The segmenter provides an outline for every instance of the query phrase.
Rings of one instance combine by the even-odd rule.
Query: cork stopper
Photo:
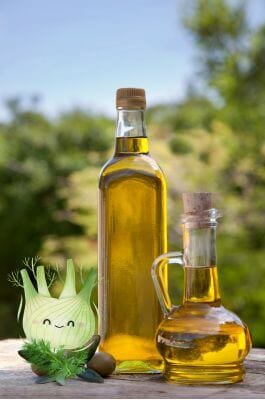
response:
[[[136,109],[143,109],[143,111],[146,107],[146,101],[145,90],[140,88],[121,88],[117,90],[116,95],[116,108]]]
[[[212,208],[212,194],[208,192],[199,192],[197,193],[183,193],[182,196],[183,200],[184,212],[187,214],[193,214],[200,213],[206,210],[208,210]]]

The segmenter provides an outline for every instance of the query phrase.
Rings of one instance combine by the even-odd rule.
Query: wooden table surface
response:
[[[17,350],[22,347],[22,340],[9,339],[0,341],[0,398],[114,398],[265,398],[265,349],[253,349],[250,353],[246,361],[245,365],[247,372],[244,382],[231,385],[199,386],[185,386],[174,384],[165,383],[161,375],[148,375],[144,374],[134,375],[115,375],[106,379],[103,384],[90,383],[77,379],[68,380],[65,386],[60,386],[54,383],[40,384],[36,384],[34,377],[28,364],[17,355]]]

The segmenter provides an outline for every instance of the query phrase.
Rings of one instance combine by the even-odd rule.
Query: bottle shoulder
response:
[[[151,178],[161,179],[161,180],[165,181],[164,175],[160,167],[154,159],[148,154],[132,154],[128,155],[115,155],[109,160],[105,164],[102,168],[100,174],[100,182],[111,175],[116,174],[121,175],[123,170],[125,175],[129,177],[134,174],[140,174],[147,175]]]
[[[222,325],[224,327],[232,325],[236,330],[236,326],[240,330],[244,330],[246,327],[244,323],[238,316],[221,305],[217,307],[215,307],[205,304],[199,304],[195,303],[190,305],[183,305],[175,307],[171,312],[168,318],[164,319],[161,325],[166,325],[171,326],[176,324],[180,327],[183,323],[183,328],[187,323],[199,328],[202,327],[214,330],[217,329],[219,330]]]

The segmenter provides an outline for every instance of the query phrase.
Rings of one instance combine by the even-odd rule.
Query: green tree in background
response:
[[[212,191],[215,195],[215,205],[223,211],[224,217],[221,221],[218,238],[219,273],[224,303],[236,312],[249,324],[256,346],[265,346],[265,267],[264,232],[264,163],[265,147],[264,140],[265,114],[265,24],[254,29],[249,26],[244,3],[221,0],[194,0],[189,3],[184,22],[194,39],[198,51],[197,58],[198,72],[191,82],[184,99],[177,104],[160,104],[149,109],[147,114],[151,153],[164,170],[168,181],[169,235],[169,249],[180,249],[182,243],[179,225],[179,219],[182,212],[181,191]],[[18,301],[16,291],[6,284],[6,272],[19,265],[25,256],[41,255],[46,264],[62,264],[65,258],[73,257],[77,263],[86,266],[97,265],[97,182],[100,169],[112,151],[114,139],[114,120],[77,109],[59,116],[53,121],[36,110],[35,102],[27,111],[19,100],[9,100],[10,121],[0,124],[0,214],[1,218],[0,241],[2,270],[0,315],[5,324],[0,327],[0,336],[17,336],[15,316]],[[170,286],[176,305],[181,300],[174,295],[182,285],[182,279],[172,268]]]
[[[21,265],[23,258],[38,254],[47,235],[52,235],[59,237],[84,234],[84,229],[80,224],[76,224],[67,217],[63,198],[57,194],[68,185],[68,179],[71,174],[84,168],[88,165],[100,165],[106,156],[106,151],[110,145],[112,123],[106,118],[101,116],[95,117],[78,109],[60,116],[54,121],[50,121],[42,114],[34,110],[25,110],[18,99],[12,99],[7,103],[10,113],[10,121],[0,125],[0,218],[1,222],[0,237],[1,259],[1,300],[0,315],[5,324],[0,327],[0,336],[17,332],[15,319],[18,293],[6,283],[7,271]]]
[[[257,87],[264,77],[261,62],[259,75],[253,74],[257,60],[264,57],[263,41],[258,39],[263,31],[262,27],[252,32],[247,23],[244,7],[219,0],[213,1],[202,0],[193,2],[193,7],[185,18],[185,23],[197,42],[199,51],[197,84],[187,90],[187,96],[182,102],[175,105],[158,105],[148,110],[148,116],[151,152],[166,172],[169,192],[169,236],[171,249],[180,248],[181,244],[180,230],[177,223],[182,209],[180,192],[202,190],[216,193],[216,202],[224,213],[224,218],[221,222],[218,239],[218,247],[221,284],[223,291],[223,300],[250,325],[256,345],[265,346],[264,330],[265,311],[264,278],[265,274],[263,241],[264,181],[264,155],[263,130],[265,123],[265,114],[260,111],[264,105],[264,88],[252,94],[253,87]],[[64,194],[74,222],[86,227],[88,237],[96,212],[96,200],[91,194],[93,175],[88,168],[74,174],[68,187]],[[174,295],[177,286],[181,286],[179,279],[172,270],[171,290]],[[83,238],[84,260],[90,260],[89,252]],[[81,249],[81,240],[75,257],[80,257]],[[71,249],[76,241],[71,238]],[[247,101],[252,96],[252,104]]]
[[[242,216],[247,234],[246,239],[251,242],[251,246],[260,247],[263,243],[263,222],[260,216],[264,210],[263,187],[264,189],[264,162],[265,148],[264,139],[265,117],[265,72],[264,68],[265,56],[265,24],[253,31],[247,23],[245,10],[242,3],[233,7],[223,0],[217,0],[213,2],[206,0],[199,0],[186,20],[186,24],[194,36],[201,54],[200,63],[205,87],[215,95],[216,112],[213,118],[224,122],[233,130],[237,145],[231,149],[231,155],[226,167],[222,172],[220,184],[225,186],[227,191],[235,193],[242,202]]]
[[[243,3],[234,3],[222,0],[196,0],[188,11],[184,23],[193,36],[198,48],[198,71],[196,89],[190,92],[182,103],[177,105],[172,120],[174,135],[170,143],[172,151],[180,155],[185,153],[187,158],[190,152],[194,158],[190,165],[195,165],[195,159],[199,160],[205,165],[196,170],[204,174],[205,182],[195,182],[196,173],[192,167],[186,177],[187,181],[191,181],[191,189],[210,189],[218,193],[221,198],[221,206],[225,213],[225,219],[222,223],[219,241],[219,260],[222,267],[220,271],[224,290],[224,298],[251,326],[255,344],[264,346],[265,342],[264,324],[265,318],[265,296],[264,289],[265,281],[264,250],[264,223],[265,145],[264,140],[265,118],[265,24],[255,29],[250,28]],[[201,138],[202,142],[196,144],[196,137],[200,136],[198,128],[205,129]]]

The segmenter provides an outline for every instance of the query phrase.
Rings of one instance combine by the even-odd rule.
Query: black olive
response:
[[[97,352],[87,364],[87,367],[97,372],[103,377],[107,377],[107,376],[112,374],[114,371],[116,367],[116,362],[112,355],[108,353],[104,352]]]
[[[31,366],[32,372],[36,374],[36,375],[42,377],[40,376],[44,376],[47,375],[43,372],[37,369],[37,368],[33,363]]]

